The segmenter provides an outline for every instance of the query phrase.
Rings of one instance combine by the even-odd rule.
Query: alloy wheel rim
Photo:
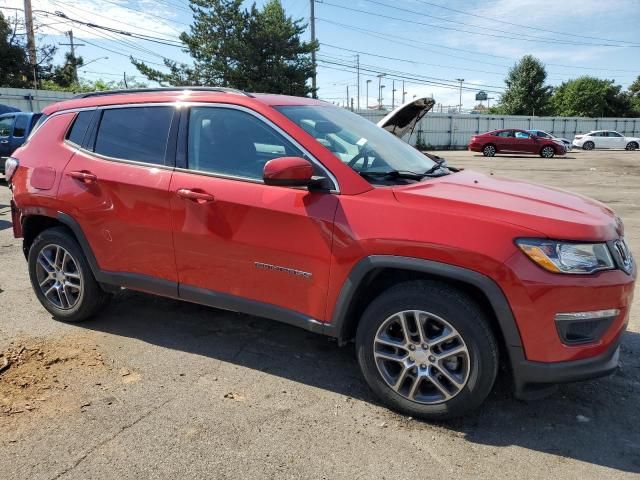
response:
[[[67,250],[60,245],[50,244],[43,247],[37,255],[36,268],[36,275],[40,291],[47,300],[56,307],[63,310],[68,310],[76,306],[82,296],[83,284],[82,275],[77,262]]]
[[[384,321],[376,333],[374,341],[374,360],[380,374],[387,385],[394,391],[408,400],[422,404],[436,404],[448,401],[460,393],[468,382],[470,371],[470,358],[469,351],[461,335],[449,322],[438,316],[422,310],[407,310],[393,314]]]
[[[544,157],[548,158],[552,156],[553,152],[553,149],[550,147],[545,147],[542,152]]]
[[[485,147],[485,150],[488,156],[493,156],[495,153],[495,147],[491,146],[487,146],[489,147]]]

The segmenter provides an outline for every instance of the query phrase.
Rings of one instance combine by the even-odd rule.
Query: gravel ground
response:
[[[526,404],[511,398],[507,380],[501,380],[482,408],[468,417],[441,424],[429,424],[398,415],[379,405],[360,377],[352,347],[340,348],[328,339],[283,324],[128,291],[119,294],[108,309],[96,319],[76,326],[54,322],[33,296],[19,242],[11,236],[8,189],[2,183],[0,193],[0,352],[15,362],[0,377],[0,470],[2,479],[201,478],[388,478],[423,477],[565,479],[640,478],[640,294],[636,298],[628,333],[623,340],[622,370],[607,379],[564,386],[550,398]],[[625,220],[630,247],[640,255],[640,152],[578,152],[552,160],[513,156],[488,159],[466,152],[439,152],[454,165],[555,186],[590,196],[611,205]]]

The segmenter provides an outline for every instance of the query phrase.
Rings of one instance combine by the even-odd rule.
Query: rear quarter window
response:
[[[83,145],[84,138],[92,118],[94,111],[80,111],[74,120],[72,125],[67,134],[67,140],[79,146]]]

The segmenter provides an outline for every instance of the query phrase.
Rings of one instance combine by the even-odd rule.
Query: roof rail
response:
[[[166,92],[175,91],[182,91],[186,90],[191,91],[217,92],[239,94],[252,97],[253,95],[238,89],[222,87],[211,87],[189,86],[182,87],[179,86],[175,87],[138,88],[134,89],[122,89],[99,91],[79,94],[73,97],[75,99],[113,95],[140,93]]]

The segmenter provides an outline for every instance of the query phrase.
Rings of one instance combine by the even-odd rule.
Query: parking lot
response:
[[[341,348],[328,339],[284,324],[128,291],[118,294],[108,309],[93,321],[71,326],[53,321],[31,291],[20,241],[12,237],[9,207],[10,193],[4,181],[0,186],[0,349],[14,361],[0,376],[0,479],[174,478],[445,478],[560,478],[567,479],[638,478],[640,466],[640,293],[636,297],[623,347],[621,369],[610,378],[563,386],[551,397],[531,403],[518,402],[510,396],[508,379],[502,378],[481,409],[465,418],[433,425],[395,414],[378,404],[360,376],[352,346]],[[627,239],[636,256],[640,255],[640,152],[578,151],[554,159],[514,156],[484,157],[464,151],[436,152],[456,166],[532,181],[590,196],[611,206],[625,221]]]

